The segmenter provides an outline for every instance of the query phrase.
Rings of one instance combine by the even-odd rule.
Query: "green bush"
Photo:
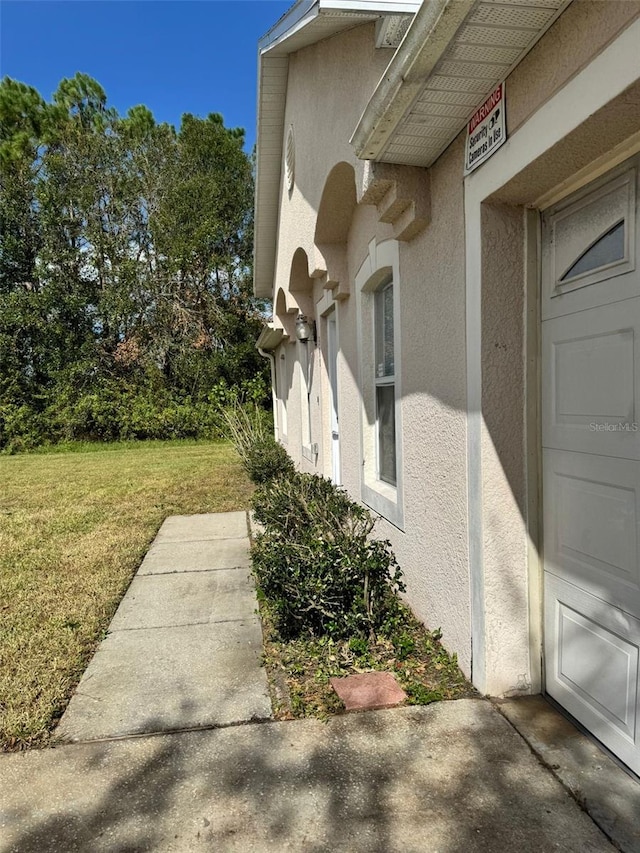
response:
[[[293,461],[282,445],[277,442],[273,437],[269,436],[256,442],[249,450],[244,461],[244,466],[248,475],[254,484],[261,485],[279,477],[291,477],[295,472],[295,467]]]
[[[271,432],[271,415],[264,410],[265,383],[261,376],[245,380],[236,388],[229,388],[224,381],[218,381],[203,398],[192,397],[168,388],[160,375],[143,382],[120,377],[95,376],[90,383],[81,377],[77,382],[68,377],[59,387],[45,391],[31,404],[23,403],[0,391],[0,452],[15,452],[32,449],[45,444],[75,441],[103,441],[190,438],[217,440],[224,438],[227,432],[221,408],[232,406],[240,399],[249,400],[243,407],[256,413],[255,417],[266,435]]]
[[[188,397],[176,399],[165,389],[139,388],[116,382],[97,382],[91,391],[63,394],[47,408],[41,420],[47,424],[47,437],[54,441],[96,440],[101,441],[191,438],[221,439],[223,435],[222,422],[216,406],[206,401],[195,401]]]
[[[255,519],[265,527],[265,532],[257,535],[252,550],[254,571],[261,589],[268,600],[280,634],[286,639],[305,633],[335,637],[371,636],[393,622],[399,608],[397,591],[403,591],[402,574],[388,542],[369,538],[375,522],[371,514],[328,480],[317,475],[295,473],[268,482],[256,491],[253,504]]]
[[[9,453],[13,453],[32,449],[42,443],[44,436],[40,416],[27,404],[22,405],[8,402],[0,404],[0,448]]]

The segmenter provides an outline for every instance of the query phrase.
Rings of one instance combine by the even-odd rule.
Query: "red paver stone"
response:
[[[407,694],[398,684],[394,676],[387,672],[369,672],[340,678],[336,677],[330,679],[331,685],[344,704],[347,711],[358,710],[388,708],[399,704],[407,698]]]

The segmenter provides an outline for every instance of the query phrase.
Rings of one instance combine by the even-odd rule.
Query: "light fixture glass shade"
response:
[[[300,342],[307,343],[313,336],[313,329],[305,314],[299,314],[296,320],[296,337]]]

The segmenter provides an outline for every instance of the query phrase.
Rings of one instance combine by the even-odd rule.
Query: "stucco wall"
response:
[[[382,519],[377,534],[390,540],[406,576],[408,598],[416,614],[431,628],[442,627],[445,646],[458,653],[463,671],[471,673],[472,623],[477,634],[474,649],[489,677],[483,682],[493,694],[529,689],[534,651],[529,644],[529,614],[525,408],[526,386],[524,208],[552,184],[554,171],[568,161],[558,154],[544,171],[549,179],[532,181],[535,165],[528,169],[525,183],[510,174],[497,197],[502,204],[474,208],[475,271],[482,282],[477,302],[467,301],[471,273],[465,267],[465,195],[463,177],[463,132],[430,169],[431,221],[412,241],[399,244],[400,325],[403,355],[400,376],[403,435],[403,530]],[[293,313],[280,319],[291,327],[297,305],[315,313],[320,337],[313,358],[311,395],[312,442],[319,444],[317,459],[302,456],[301,372],[290,369],[287,448],[302,469],[331,474],[325,311],[336,310],[341,348],[338,359],[342,482],[356,499],[361,495],[362,455],[358,321],[354,280],[374,241],[393,238],[393,225],[381,223],[375,205],[353,205],[353,189],[361,190],[364,166],[355,160],[348,139],[391,54],[373,48],[373,26],[365,25],[305,49],[291,57],[285,131],[293,124],[296,142],[295,189],[282,192],[275,289],[289,289],[294,253],[304,249],[308,270],[289,304]],[[507,80],[507,114],[511,135],[610,41],[640,9],[638,2],[607,3],[576,1]],[[337,163],[347,163],[345,192],[334,200],[339,220],[342,197],[351,225],[333,235],[339,242],[320,251],[314,244],[317,214],[328,174]],[[470,403],[480,411],[478,479],[470,485],[468,394],[467,334],[470,308],[478,314],[477,351],[469,356],[478,378],[478,398]],[[343,280],[334,303],[322,268],[331,254]],[[509,142],[467,181],[472,186],[511,155]],[[633,124],[633,96],[620,106],[617,139]],[[292,364],[301,345],[288,343],[280,348]],[[471,591],[479,574],[483,583],[474,585],[481,597],[472,616]],[[478,548],[470,553],[471,525],[480,531]]]
[[[575,0],[573,2],[507,79],[507,134],[512,135],[522,123],[581,69],[640,14],[640,1],[632,0]]]
[[[390,58],[389,52],[374,48],[375,25],[363,25],[306,48],[290,56],[285,125],[285,137],[291,124],[294,130],[296,159],[294,188],[291,193],[285,190],[280,194],[279,231],[275,278],[276,287],[287,287],[292,259],[297,248],[302,247],[307,251],[310,267],[315,265],[314,237],[316,216],[327,177],[333,166],[343,161],[352,165],[360,175],[364,167],[354,156],[349,139],[358,119]]]
[[[406,567],[409,593],[416,613],[431,627],[442,627],[446,647],[457,651],[462,668],[469,674],[471,659],[467,529],[465,339],[464,232],[463,199],[461,189],[462,146],[456,142],[446,153],[432,172],[431,190],[432,220],[428,228],[411,242],[400,246],[403,359],[402,382],[405,537],[396,546],[402,563]]]
[[[408,600],[416,613],[430,628],[442,627],[445,646],[457,653],[464,671],[470,674],[471,658],[466,520],[464,326],[464,254],[451,251],[451,234],[463,235],[463,212],[460,174],[462,150],[458,143],[443,160],[432,185],[433,223],[422,235],[400,246],[401,339],[405,352],[400,379],[403,430],[404,532],[383,519],[379,522],[376,534],[390,540],[405,574]],[[288,289],[293,256],[300,247],[306,251],[311,272],[319,256],[313,240],[318,209],[327,176],[337,162],[349,162],[354,168],[353,180],[361,182],[364,165],[356,160],[348,140],[369,96],[389,60],[390,53],[373,49],[374,28],[368,24],[304,50],[291,58],[285,128],[293,124],[296,142],[296,178],[293,192],[282,191],[275,288]],[[341,351],[338,360],[342,482],[354,497],[359,498],[362,461],[356,300],[354,293],[336,304]],[[311,393],[313,442],[318,442],[321,451],[314,465],[299,449],[302,435],[299,372],[294,371],[287,416],[288,430],[287,448],[303,470],[332,471],[328,438],[329,403],[323,318],[317,315],[319,336]],[[344,250],[346,273],[351,283],[369,251],[369,242],[393,239],[393,226],[379,221],[375,205],[356,206]],[[314,303],[326,300],[322,278],[312,285]],[[288,359],[295,356],[296,344],[283,344]]]
[[[528,642],[527,503],[525,424],[525,361],[524,212],[522,208],[484,204],[481,211],[482,247],[482,341],[482,407],[484,428],[482,436],[484,581],[486,601],[486,669],[492,673],[492,692],[502,694],[528,689],[531,681]]]

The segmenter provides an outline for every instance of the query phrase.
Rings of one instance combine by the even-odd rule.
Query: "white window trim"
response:
[[[392,239],[377,244],[372,240],[366,257],[355,277],[356,294],[358,357],[359,367],[361,459],[361,501],[400,529],[404,529],[401,381],[402,374],[399,256],[399,243]],[[396,469],[396,487],[378,478],[377,471],[377,419],[375,415],[375,346],[373,298],[376,290],[390,274],[393,278],[394,330]]]
[[[376,418],[376,479],[395,488],[397,481],[397,461],[394,447],[394,457],[396,464],[394,470],[394,478],[396,482],[392,482],[381,475],[381,438],[380,419],[378,409],[378,392],[380,388],[393,387],[394,403],[394,434],[395,432],[395,407],[396,391],[395,362],[395,309],[393,318],[394,338],[394,369],[392,374],[380,376],[378,372],[380,354],[376,351],[380,342],[379,337],[384,335],[385,314],[384,301],[379,298],[383,292],[391,288],[393,298],[395,284],[390,270],[388,277],[373,291],[373,311],[374,331],[373,335],[374,361],[374,387]]]

